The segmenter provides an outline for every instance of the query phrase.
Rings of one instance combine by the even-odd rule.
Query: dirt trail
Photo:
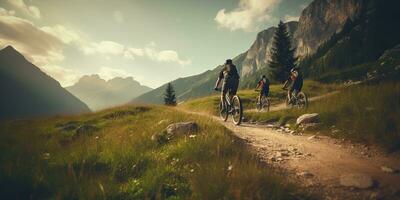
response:
[[[260,159],[283,170],[290,180],[300,184],[310,191],[321,195],[320,199],[400,199],[400,173],[385,173],[380,167],[385,166],[394,169],[400,169],[400,155],[388,155],[380,151],[376,148],[358,144],[353,144],[349,142],[324,136],[307,135],[307,136],[289,134],[284,131],[267,127],[267,125],[261,125],[243,124],[239,126],[234,125],[231,121],[223,122],[217,117],[202,113],[191,113],[210,117],[218,121],[248,143],[255,151]],[[368,189],[357,189],[353,187],[349,187],[341,186],[339,177],[357,173],[361,173],[371,177],[374,181],[374,186]],[[273,109],[280,109],[279,105]]]

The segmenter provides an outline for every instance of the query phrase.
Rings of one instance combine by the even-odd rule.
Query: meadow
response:
[[[265,163],[261,163],[242,141],[233,136],[229,130],[208,118],[183,113],[174,108],[158,106],[124,106],[94,113],[77,116],[46,118],[31,120],[19,120],[0,123],[0,199],[310,199],[300,188],[286,181],[276,170]],[[178,135],[163,142],[151,139],[153,135],[163,132],[170,123],[194,120],[199,126],[198,132],[187,135]]]

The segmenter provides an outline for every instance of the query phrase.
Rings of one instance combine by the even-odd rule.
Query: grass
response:
[[[210,114],[218,114],[218,106],[220,99],[219,95],[212,95],[214,96],[205,97],[188,101],[181,104],[180,107],[190,110],[198,112],[204,112]],[[304,82],[303,91],[310,97],[317,96],[326,93],[331,92],[342,87],[334,84],[324,84],[314,81],[308,80]],[[241,99],[245,111],[247,110],[256,108],[256,103],[257,97],[259,93],[252,90],[241,90],[237,92]],[[270,91],[269,98],[271,99],[271,103],[274,104],[281,103],[285,99],[286,95],[286,91],[282,90],[282,85],[270,85]]]
[[[274,169],[260,163],[240,140],[232,136],[228,130],[207,118],[182,113],[172,108],[160,107],[143,107],[127,106],[79,116],[49,118],[43,119],[5,122],[0,124],[0,199],[7,199],[200,199],[304,199],[309,198],[275,173]],[[177,136],[165,143],[159,143],[151,139],[153,134],[161,133],[169,123],[194,120],[201,127],[195,137],[185,135]],[[85,130],[78,129],[83,125],[87,126]]]
[[[245,116],[251,120],[260,121],[277,120],[282,124],[288,123],[293,125],[297,117],[306,113],[320,113],[322,122],[317,128],[319,132],[330,135],[334,137],[350,139],[354,141],[372,144],[378,144],[390,151],[400,150],[400,83],[396,83],[391,82],[377,85],[364,85],[354,86],[341,91],[339,94],[326,98],[320,100],[316,102],[312,102],[307,110],[298,110],[294,109],[274,112],[264,113],[246,112]]]

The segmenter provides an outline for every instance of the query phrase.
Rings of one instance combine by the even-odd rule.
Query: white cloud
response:
[[[0,31],[0,43],[2,46],[11,45],[26,56],[29,60],[35,64],[40,66],[48,64],[51,62],[64,60],[64,57],[62,52],[63,42],[58,38],[42,30],[38,27],[34,25],[31,21],[10,15],[3,15],[0,18]],[[4,14],[4,11],[1,12]]]
[[[136,57],[146,57],[150,59],[155,61],[162,62],[176,63],[182,66],[191,64],[191,60],[185,60],[180,58],[178,53],[173,50],[162,50],[160,51],[156,49],[156,44],[153,42],[149,43],[145,48],[137,48],[127,47],[123,45],[116,42],[110,41],[102,41],[97,43],[90,43],[89,45],[82,43],[83,45],[80,46],[80,49],[87,55],[93,55],[97,53],[100,54],[106,55],[105,59],[106,58],[110,59],[109,55],[116,56],[121,56],[127,59],[135,60]]]
[[[84,44],[81,46],[80,46],[82,51],[86,54],[88,55],[92,55],[96,53],[107,55],[124,55],[124,51],[125,49],[124,45],[120,44],[116,42],[110,41],[103,41],[99,42],[93,42],[88,45],[89,44]]]
[[[56,65],[54,65],[48,64],[50,65],[45,65],[41,67],[40,68],[47,74],[58,81],[59,83],[60,81],[61,86],[64,87],[70,86],[76,83],[82,75],[82,74],[76,71],[68,69],[67,68]]]
[[[299,17],[301,16],[299,16],[285,15],[284,20],[285,22],[294,21],[299,21]]]
[[[240,0],[239,4],[237,8],[229,12],[224,9],[219,10],[215,18],[214,19],[219,25],[221,27],[230,29],[232,31],[241,29],[245,31],[251,32],[259,30],[266,22],[273,19],[270,13],[278,4],[281,0]]]
[[[132,77],[133,75],[124,70],[115,68],[105,67],[101,67],[98,73],[100,77],[106,80],[109,80],[116,77],[121,77],[123,78],[128,77]]]
[[[38,7],[32,5],[28,5],[23,1],[25,0],[8,0],[8,3],[22,11],[26,14],[34,18],[39,19],[41,18],[41,13]]]
[[[76,31],[65,27],[61,25],[56,25],[52,27],[50,27],[46,26],[41,28],[41,30],[54,36],[55,37],[59,38],[62,42],[66,44],[70,44],[74,42],[78,43],[81,41],[81,37],[79,33]]]
[[[1,7],[0,8],[0,16],[11,16],[15,15],[15,11],[13,10],[11,10],[9,11]]]
[[[114,11],[113,16],[114,20],[118,23],[120,23],[120,24],[124,22],[124,17],[122,12],[118,10],[116,11]]]
[[[182,66],[188,65],[191,64],[191,60],[185,60],[181,59],[176,51],[171,50],[167,50],[157,51],[154,47],[149,45],[149,46],[144,49],[144,52],[146,56],[153,60],[160,62],[164,62],[177,63]]]

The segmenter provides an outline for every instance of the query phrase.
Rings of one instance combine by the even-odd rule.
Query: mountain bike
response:
[[[230,96],[231,91],[228,91],[224,98],[225,104],[220,100],[219,105],[219,113],[220,117],[223,121],[227,121],[227,120],[230,114],[231,116],[234,124],[236,125],[240,125],[242,121],[243,115],[243,109],[240,97],[237,95]],[[221,89],[217,89],[217,91],[221,91]]]
[[[270,100],[267,96],[263,95],[262,95],[260,100],[258,103],[258,96],[257,99],[257,110],[260,111],[267,111],[267,113],[270,109]],[[256,90],[254,91],[258,91],[260,90]]]
[[[288,95],[286,97],[286,104],[287,106],[292,108],[293,107],[301,109],[302,108],[307,108],[308,106],[308,99],[307,95],[303,92],[298,92],[296,96],[294,90],[291,95],[292,97],[291,99],[288,92]],[[287,90],[286,88],[285,90]]]

